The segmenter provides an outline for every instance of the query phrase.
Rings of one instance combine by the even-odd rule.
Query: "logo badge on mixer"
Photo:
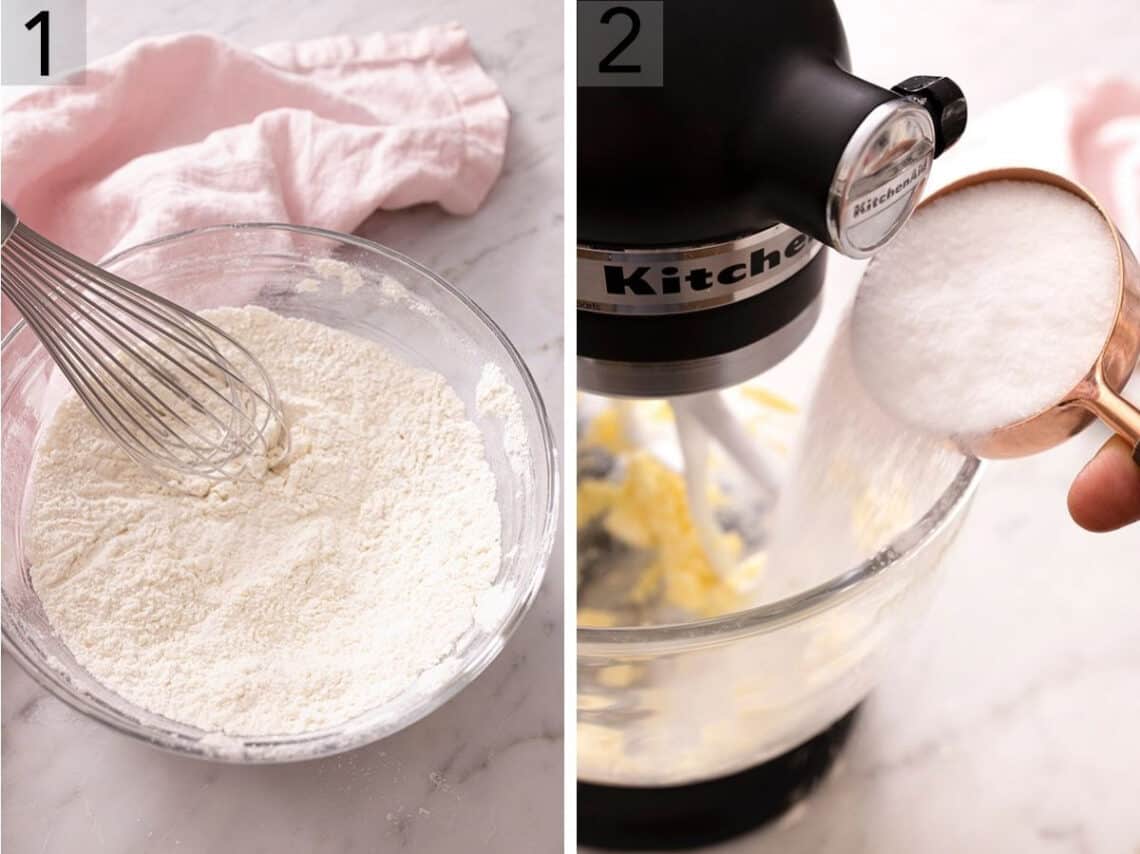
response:
[[[623,313],[662,314],[698,310],[747,298],[776,286],[803,268],[822,247],[817,241],[785,225],[777,225],[757,234],[728,243],[663,250],[612,252],[580,247],[578,271],[578,308],[591,311]]]
[[[892,200],[901,200],[909,187],[913,193],[913,187],[920,184],[921,180],[925,178],[928,170],[917,167],[901,179],[891,184],[884,189],[880,187],[852,202],[851,207],[850,220],[854,222],[873,213],[881,206],[889,206]]]

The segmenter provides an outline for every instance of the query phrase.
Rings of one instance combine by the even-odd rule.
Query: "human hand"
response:
[[[1071,487],[1068,498],[1068,505],[1071,516],[1081,527],[1094,532],[1112,531],[1140,520],[1140,467],[1132,458],[1132,450],[1121,437],[1113,437],[1100,450],[1088,465],[1078,474]]]

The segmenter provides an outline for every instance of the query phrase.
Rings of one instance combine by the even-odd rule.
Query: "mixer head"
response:
[[[868,257],[892,239],[918,205],[933,159],[959,138],[966,124],[966,105],[962,92],[946,77],[911,77],[889,90],[851,76],[842,25],[830,0],[775,0],[763,4],[735,0],[719,3],[669,2],[661,45],[665,85],[584,86],[579,89],[578,375],[580,388],[603,394],[632,397],[676,396],[727,387],[766,371],[794,351],[810,332],[819,314],[827,245],[852,258]]]

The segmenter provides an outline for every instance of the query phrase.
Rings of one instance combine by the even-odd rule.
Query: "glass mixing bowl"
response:
[[[484,434],[486,455],[495,476],[502,519],[503,559],[495,583],[501,608],[472,625],[437,671],[400,697],[333,728],[296,735],[243,738],[209,733],[148,712],[95,681],[54,634],[31,584],[21,542],[21,528],[35,441],[58,401],[63,386],[45,350],[22,321],[5,336],[2,347],[3,482],[2,551],[3,637],[6,647],[38,683],[73,708],[124,733],[160,747],[200,757],[250,763],[309,759],[344,751],[394,733],[430,713],[466,686],[498,655],[536,597],[557,531],[557,476],[551,431],[539,392],[521,357],[495,323],[472,301],[435,274],[398,253],[359,238],[316,229],[270,224],[248,224],[205,228],[172,235],[132,248],[103,263],[111,271],[194,309],[255,304],[287,316],[302,317],[376,342],[409,363],[441,373],[458,393]],[[523,477],[514,471],[499,419],[476,416],[475,393],[483,366],[490,361],[499,366],[520,402],[528,442]]]
[[[707,618],[678,621],[672,614],[644,625],[580,626],[577,631],[578,690],[577,699],[578,777],[583,782],[613,786],[664,787],[710,780],[750,768],[801,745],[843,717],[869,693],[887,656],[924,612],[938,574],[934,572],[961,525],[978,479],[979,461],[892,422],[872,404],[852,371],[846,325],[840,323],[807,419],[774,517],[764,573],[776,573],[753,607]],[[802,353],[759,379],[800,389],[816,387],[796,361],[819,359]]]

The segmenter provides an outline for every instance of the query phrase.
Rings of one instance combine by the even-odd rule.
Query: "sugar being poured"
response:
[[[996,181],[964,188],[919,209],[900,235],[868,265],[853,310],[853,349],[859,376],[877,401],[896,416],[921,429],[942,436],[972,437],[1027,418],[1061,400],[1085,375],[1102,349],[1113,323],[1118,303],[1118,259],[1110,231],[1094,206],[1062,189],[1034,181]]]

